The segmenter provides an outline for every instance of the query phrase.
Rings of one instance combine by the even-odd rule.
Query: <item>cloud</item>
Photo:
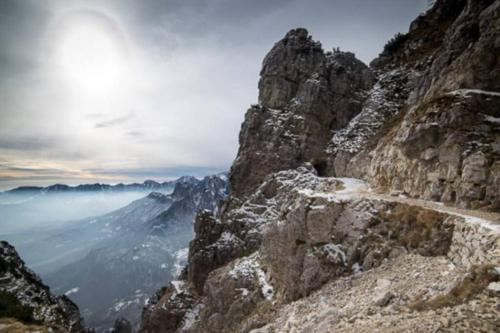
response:
[[[125,134],[131,137],[137,138],[145,136],[143,135],[145,134],[139,131],[129,131]]]
[[[0,164],[0,171],[5,172],[16,172],[31,173],[44,174],[49,175],[47,174],[53,175],[57,174],[66,173],[66,171],[59,169],[43,168],[25,167],[21,167],[11,166],[3,164]]]
[[[0,156],[12,167],[54,170],[51,176],[86,177],[149,178],[227,170],[236,156],[239,130],[247,108],[257,100],[257,86],[262,59],[276,41],[283,37],[289,29],[304,25],[327,50],[337,46],[355,53],[367,63],[381,50],[386,40],[399,31],[405,31],[414,17],[427,6],[427,0],[313,0],[306,2],[298,0],[212,0],[162,0],[140,1],[131,0],[31,1],[4,0],[0,2],[0,116]],[[56,24],[64,20],[66,28],[74,20],[92,20],[97,15],[81,17],[81,12],[96,12],[100,23],[107,22],[126,44],[125,68],[121,79],[111,91],[104,93],[91,93],[72,84],[58,60],[59,37],[69,31]],[[32,176],[45,176],[50,171],[10,170],[11,174],[23,172]]]
[[[144,179],[153,178],[157,180],[161,180],[177,178],[182,176],[189,175],[197,177],[201,177],[206,175],[215,174],[221,172],[228,171],[224,166],[216,167],[204,167],[182,166],[176,166],[178,167],[155,168],[120,169],[90,169],[85,171],[94,174],[122,177],[127,177],[131,179]]]
[[[103,121],[99,122],[95,124],[95,128],[107,128],[116,126],[124,123],[133,118],[133,115],[130,114],[128,115],[113,118]]]
[[[56,139],[44,139],[36,137],[25,136],[11,137],[0,136],[0,149],[15,150],[20,150],[33,151],[45,149],[53,147],[57,143]]]

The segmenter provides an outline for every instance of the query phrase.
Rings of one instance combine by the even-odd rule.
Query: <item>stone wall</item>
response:
[[[450,221],[454,224],[454,231],[451,246],[447,256],[455,265],[459,266],[463,269],[468,270],[474,266],[487,265],[500,266],[500,235],[494,232],[490,229],[479,224],[475,224],[468,222],[463,218],[459,217],[450,217]]]

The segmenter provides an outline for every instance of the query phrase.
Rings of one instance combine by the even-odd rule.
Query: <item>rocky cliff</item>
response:
[[[314,41],[305,29],[296,29],[291,31],[273,47],[264,60],[259,85],[259,104],[251,107],[247,112],[240,133],[240,148],[230,174],[233,195],[239,197],[252,193],[268,173],[298,167],[308,160],[319,167],[322,172],[327,172],[324,157],[324,151],[331,139],[331,131],[343,128],[359,112],[374,81],[374,73],[351,53],[338,51],[324,52],[319,42]]]
[[[259,103],[248,110],[240,134],[240,149],[230,172],[231,193],[216,215],[204,211],[197,216],[195,226],[196,237],[190,244],[188,265],[180,279],[157,292],[143,313],[142,332],[372,332],[382,327],[384,332],[463,331],[492,332],[498,329],[498,308],[496,300],[500,289],[500,227],[499,202],[500,84],[498,72],[500,1],[466,1],[438,0],[432,9],[414,20],[407,34],[397,36],[386,45],[382,54],[367,67],[352,54],[338,51],[327,52],[302,29],[292,30],[274,46],[264,60],[259,87]]]
[[[85,332],[78,308],[70,299],[65,296],[56,296],[51,293],[49,288],[28,268],[20,258],[14,248],[6,242],[0,241],[0,292],[1,290],[0,308],[2,316],[14,317],[19,314],[23,314],[19,319],[43,324],[46,328],[56,332]],[[21,331],[19,327],[24,325],[14,321],[3,323],[2,328],[8,331],[9,327],[16,328]],[[17,307],[19,311],[14,311]]]
[[[387,191],[398,191],[413,197],[439,201],[468,208],[481,208],[499,211],[500,133],[500,68],[499,64],[500,2],[491,0],[461,1],[437,1],[433,9],[418,18],[411,24],[409,32],[387,45],[382,55],[371,64],[379,78],[361,112],[347,127],[334,134],[328,156],[331,174],[362,177],[368,180],[375,186]]]

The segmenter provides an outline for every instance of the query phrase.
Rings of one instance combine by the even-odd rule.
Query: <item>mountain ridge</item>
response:
[[[80,304],[80,310],[87,323],[95,331],[100,332],[109,331],[115,324],[137,329],[141,309],[148,300],[151,293],[167,281],[174,278],[180,274],[187,258],[187,246],[193,235],[193,222],[195,214],[200,210],[209,211],[216,211],[218,204],[228,193],[228,183],[226,173],[219,173],[199,179],[189,176],[179,177],[168,193],[150,192],[122,207],[105,214],[74,221],[64,226],[40,230],[36,239],[31,242],[20,244],[19,248],[24,258],[33,263],[32,267],[41,274],[43,281],[51,286],[51,298],[66,300],[75,307],[74,313],[80,315],[76,306],[69,298]],[[0,291],[11,289],[10,285],[4,285],[6,281],[16,283],[17,279],[7,279],[2,273],[0,280]],[[13,297],[24,299],[22,293],[13,288]],[[29,276],[35,276],[15,254]],[[0,260],[10,260],[5,253],[1,251]],[[40,285],[46,287],[37,276],[27,280],[39,281]],[[4,245],[9,249],[8,253],[16,251],[11,245]],[[16,322],[9,322],[9,326],[23,325]],[[66,320],[63,315],[61,320]]]
[[[152,191],[150,190],[162,191],[171,190],[177,183],[196,182],[200,180],[200,179],[193,176],[182,176],[178,178],[170,181],[159,182],[152,180],[146,180],[141,183],[127,183],[129,184],[120,183],[113,185],[102,183],[84,184],[74,185],[74,186],[63,184],[55,184],[43,187],[37,186],[22,186],[1,192],[0,193],[13,194],[32,192],[37,193],[86,192],[101,191],[107,191],[111,192],[116,191]],[[220,172],[215,175],[225,175],[225,172]]]

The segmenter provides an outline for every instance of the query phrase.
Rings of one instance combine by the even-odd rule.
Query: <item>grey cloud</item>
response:
[[[116,126],[124,123],[133,118],[133,115],[129,114],[129,115],[122,116],[113,118],[103,121],[96,123],[95,126],[97,128],[107,128]]]
[[[247,107],[257,99],[257,85],[262,59],[275,42],[284,36],[289,29],[299,26],[307,28],[326,50],[335,47],[354,52],[365,62],[372,60],[382,48],[386,40],[399,31],[405,31],[414,17],[427,6],[427,0],[250,0],[88,0],[82,1],[44,0],[0,0],[0,150],[9,153],[2,157],[12,167],[10,159],[47,162],[43,165],[67,165],[76,169],[81,168],[93,173],[136,178],[173,177],[188,173],[204,174],[227,169],[236,155],[238,132]],[[130,74],[135,88],[125,93],[107,96],[92,104],[57,80],[59,72],[46,64],[50,55],[43,46],[47,38],[44,34],[50,22],[59,14],[73,11],[81,13],[87,9],[102,14],[104,20],[110,19],[123,34],[131,53],[138,64],[138,74]],[[50,170],[36,174],[42,176],[48,175]],[[140,110],[140,116],[127,110]]]
[[[14,171],[30,173],[46,174],[50,174],[54,175],[55,174],[59,174],[64,171],[59,169],[41,168],[35,168],[21,167],[11,166],[4,164],[0,164],[0,170],[5,171]]]
[[[168,178],[173,178],[188,175],[199,177],[220,172],[227,171],[227,169],[223,166],[204,167],[182,166],[178,166],[177,167],[151,168],[118,169],[89,169],[84,171],[91,173],[102,175],[125,176],[137,179],[155,178],[159,179]]]
[[[136,138],[144,136],[144,133],[139,131],[130,131],[125,134],[131,137],[135,137]]]
[[[11,137],[0,136],[0,149],[13,150],[35,151],[54,147],[58,143],[57,139],[51,139],[32,137],[21,136]]]

